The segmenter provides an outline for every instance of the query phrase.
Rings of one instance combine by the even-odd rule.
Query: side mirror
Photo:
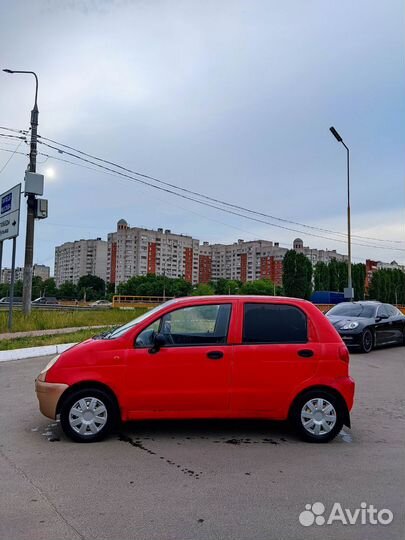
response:
[[[154,354],[158,352],[166,343],[166,340],[163,334],[157,333],[155,333],[153,337],[153,344],[149,351],[150,354]]]
[[[378,322],[382,320],[385,320],[389,318],[389,316],[385,314],[383,314],[376,317],[376,322]]]

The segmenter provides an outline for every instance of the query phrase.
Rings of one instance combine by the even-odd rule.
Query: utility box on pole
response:
[[[37,195],[43,195],[44,187],[44,175],[39,174],[27,171],[25,173],[25,184],[24,191],[26,195],[30,194]]]
[[[36,199],[36,205],[35,218],[40,219],[44,219],[48,217],[48,200],[46,199]]]

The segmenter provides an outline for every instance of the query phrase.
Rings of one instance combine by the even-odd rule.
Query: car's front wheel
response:
[[[365,353],[369,353],[373,349],[374,341],[373,334],[370,329],[367,328],[363,330],[361,337],[360,344],[360,348],[361,352]]]
[[[338,398],[333,394],[323,390],[311,390],[298,397],[293,406],[290,417],[298,433],[304,441],[319,443],[329,442],[341,431],[344,421],[344,410]]]
[[[77,442],[94,442],[99,441],[106,437],[111,431],[115,424],[117,419],[117,413],[115,403],[108,393],[102,390],[94,388],[81,388],[69,395],[62,404],[60,411],[60,416],[61,426],[64,432],[68,437]]]

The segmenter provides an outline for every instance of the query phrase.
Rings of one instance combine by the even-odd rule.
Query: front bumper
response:
[[[40,374],[35,381],[35,389],[38,400],[41,413],[45,416],[52,419],[56,419],[56,410],[57,404],[61,396],[68,387],[68,385],[59,383],[47,383],[45,380],[45,374]]]
[[[348,348],[355,347],[360,347],[361,343],[361,338],[362,334],[360,333],[347,332],[343,331],[339,331],[340,336],[345,344]]]

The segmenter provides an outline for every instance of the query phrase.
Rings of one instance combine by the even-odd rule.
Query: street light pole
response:
[[[25,253],[23,280],[23,313],[28,316],[31,312],[32,280],[33,268],[34,231],[36,199],[35,194],[26,194],[27,198],[27,217],[26,230]],[[31,136],[29,162],[29,171],[35,173],[36,169],[37,145],[37,133],[39,112],[37,103],[38,91],[38,78],[35,72],[18,70],[3,69],[4,72],[12,74],[32,74],[35,78],[35,98],[30,120],[31,126]]]
[[[347,298],[352,302],[354,294],[352,283],[352,266],[351,243],[351,217],[350,194],[350,151],[348,147],[345,143],[340,135],[333,126],[329,129],[338,142],[342,143],[346,150],[347,156],[347,228],[348,250],[348,293]]]

